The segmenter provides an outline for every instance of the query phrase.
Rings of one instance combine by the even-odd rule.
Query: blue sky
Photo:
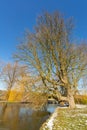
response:
[[[7,61],[7,62],[13,60],[11,59],[12,53],[14,53],[16,49],[16,45],[18,44],[18,39],[22,37],[25,30],[29,28],[31,31],[34,25],[35,25],[37,16],[42,13],[43,9],[44,10],[51,12],[58,10],[64,14],[68,19],[68,17],[72,17],[74,18],[75,28],[75,36],[81,39],[87,39],[87,13],[86,15],[87,9],[87,0],[0,0],[0,59]]]

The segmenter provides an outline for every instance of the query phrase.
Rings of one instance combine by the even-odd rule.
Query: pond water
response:
[[[54,111],[55,107],[53,106],[48,105],[46,108],[48,109],[40,111],[31,110],[33,109],[28,106],[30,105],[24,104],[8,104],[5,108],[4,105],[0,105],[0,130],[39,130],[40,126],[41,128],[42,122],[43,124],[48,117],[49,117],[50,113],[52,113]]]

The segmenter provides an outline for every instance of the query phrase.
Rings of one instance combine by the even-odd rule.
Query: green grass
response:
[[[79,109],[71,109],[73,110],[69,109],[58,109],[57,111],[57,115],[54,120],[53,125],[53,126],[52,130],[87,130],[87,108],[81,109],[83,108]],[[48,129],[44,129],[48,127],[46,127],[46,122],[43,126],[43,129],[40,130],[50,130]]]
[[[86,108],[85,110],[75,109],[73,110],[60,110],[58,111],[58,115],[55,119],[54,123],[53,130],[87,130],[87,115],[85,115],[87,112]]]

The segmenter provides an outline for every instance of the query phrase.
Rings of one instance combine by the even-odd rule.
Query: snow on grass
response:
[[[76,103],[76,108],[87,108],[87,105],[77,104]]]
[[[40,129],[41,130],[52,130],[53,129],[54,121],[58,114],[58,112],[57,114],[58,109],[57,107],[55,111],[48,120],[44,123]]]
[[[64,109],[60,108],[56,108],[55,112],[51,115],[51,116],[43,125],[40,130],[87,130],[87,106],[81,105],[79,105],[78,108],[72,109],[68,108],[66,109],[62,108]]]
[[[54,119],[56,118],[57,114],[56,110],[55,113],[54,112],[47,124],[47,128],[50,130],[52,130],[53,126]]]

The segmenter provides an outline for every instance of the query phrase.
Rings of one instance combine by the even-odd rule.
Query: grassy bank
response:
[[[72,109],[72,110],[68,108],[67,109],[63,109],[59,108],[55,111],[56,115],[53,119],[52,116],[54,116],[54,114],[49,118],[51,119],[48,119],[46,123],[45,122],[40,130],[87,130],[87,108],[80,108]]]

